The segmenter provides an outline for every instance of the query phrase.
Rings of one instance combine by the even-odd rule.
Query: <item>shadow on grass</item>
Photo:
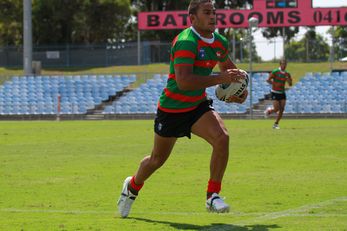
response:
[[[155,224],[165,224],[170,226],[178,230],[193,230],[220,231],[266,231],[270,229],[279,228],[281,227],[275,224],[271,225],[258,225],[260,224],[253,225],[249,225],[241,226],[230,224],[217,223],[213,223],[209,225],[199,225],[183,223],[172,222],[166,221],[154,220],[143,218],[130,217],[127,219],[134,219],[132,220],[142,221]]]

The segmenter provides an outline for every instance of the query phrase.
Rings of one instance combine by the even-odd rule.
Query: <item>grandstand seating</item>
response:
[[[147,80],[147,82],[141,85],[137,88],[123,95],[120,99],[116,101],[111,105],[107,106],[103,112],[103,114],[148,114],[155,113],[159,97],[166,83],[167,79],[167,75],[160,76],[162,75],[157,74],[151,79]]]
[[[111,96],[123,91],[128,86],[137,80],[135,75],[85,75],[81,76],[34,76],[14,77],[0,86],[0,115],[52,115],[57,113],[58,95],[61,95],[61,114],[86,114],[88,109],[93,109]],[[290,114],[337,113],[347,113],[347,72],[340,73],[308,73],[297,83],[287,91],[287,103],[285,113]],[[148,80],[137,88],[124,94],[110,105],[106,106],[102,113],[107,114],[152,114],[156,112],[157,104],[162,91],[166,84],[168,75],[155,74],[152,78]],[[209,87],[207,91],[208,96],[214,100],[214,106],[217,111],[223,114],[245,114],[250,107],[250,96],[244,104],[227,104],[217,99],[214,92],[216,87]],[[270,92],[270,85],[266,83],[267,73],[254,73],[252,79],[252,104],[255,105]]]
[[[58,103],[58,94],[61,98],[61,114],[85,114],[88,109],[92,109],[110,96],[120,92],[131,83],[136,81],[136,75],[125,76],[113,75],[84,75],[82,76],[32,76],[14,77],[9,81],[5,82],[0,88],[0,115],[48,115],[57,113]]]
[[[309,113],[347,113],[347,72],[342,72],[341,74],[337,73],[307,73],[304,78],[303,78],[289,90],[287,92],[287,102],[286,109],[285,113],[302,113],[300,114]]]
[[[155,113],[156,111],[158,100],[164,87],[165,87],[168,76],[164,75],[156,74],[150,79],[145,83],[138,88],[122,96],[120,99],[109,106],[107,106],[103,112],[105,114],[148,114]],[[250,98],[243,104],[227,104],[217,99],[214,92],[216,87],[211,87],[206,90],[209,97],[213,99],[216,110],[221,113],[245,113],[247,109],[250,105]],[[265,81],[268,75],[264,73],[255,73],[253,77],[253,104],[258,103],[261,98],[270,91],[269,85]]]
[[[295,85],[287,91],[287,104],[285,113],[290,114],[337,113],[347,113],[347,72],[342,73],[309,73]],[[122,97],[111,105],[105,108],[103,114],[148,114],[155,113],[159,97],[163,88],[164,88],[167,80],[167,75],[156,74],[153,78],[149,80],[138,88]],[[214,107],[218,112],[228,114],[241,114],[246,112],[250,107],[250,96],[244,104],[227,104],[218,100],[214,93],[215,87],[209,87],[207,91],[208,96],[214,100]],[[252,105],[256,104],[268,94],[269,94],[271,89],[270,85],[265,82],[269,73],[254,73],[252,79]]]

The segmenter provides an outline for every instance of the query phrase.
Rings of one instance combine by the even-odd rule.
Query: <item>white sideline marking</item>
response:
[[[281,211],[269,213],[245,213],[233,211],[229,213],[219,215],[228,216],[238,217],[251,216],[257,216],[254,218],[248,219],[240,222],[234,225],[246,225],[252,223],[275,219],[283,217],[293,216],[298,217],[347,217],[347,214],[330,214],[318,213],[314,214],[308,213],[304,213],[309,211],[307,210],[321,208],[334,204],[338,202],[347,201],[347,197],[341,197],[333,199],[314,204],[308,204],[297,208]],[[29,209],[7,208],[0,208],[0,212],[17,213],[49,213],[72,214],[80,215],[83,214],[96,214],[103,215],[101,214],[112,215],[117,214],[117,210],[111,211],[84,210],[56,210],[34,209]],[[131,214],[136,215],[143,214],[166,215],[197,215],[206,215],[208,212],[173,212],[135,212]]]
[[[336,198],[318,203],[314,204],[308,204],[294,209],[290,209],[282,211],[274,212],[266,214],[263,215],[252,219],[248,219],[237,224],[235,225],[244,225],[251,224],[268,220],[271,220],[283,217],[294,216],[315,216],[319,217],[324,216],[343,216],[341,217],[347,216],[347,214],[324,214],[320,213],[316,214],[304,213],[302,212],[307,212],[312,209],[317,209],[332,205],[338,202],[340,202],[347,201],[347,197],[338,197],[340,198]]]

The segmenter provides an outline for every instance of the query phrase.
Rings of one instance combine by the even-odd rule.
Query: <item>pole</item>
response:
[[[306,38],[306,45],[305,43],[306,47],[306,62],[309,62],[309,40],[307,36]]]
[[[333,25],[331,28],[332,28],[331,31],[332,29],[331,33],[332,41],[330,51],[330,71],[331,73],[333,69],[334,55],[334,33],[335,29]]]
[[[23,0],[23,59],[24,73],[25,75],[29,75],[33,74],[32,67],[32,4],[31,0]]]
[[[138,60],[137,59],[138,65],[141,65],[141,41],[140,30],[138,30],[137,35],[137,46]]]
[[[235,62],[236,56],[236,32],[234,28],[233,30],[233,50],[232,57],[234,62]]]
[[[249,27],[249,75],[250,79],[249,82],[250,90],[249,94],[250,98],[250,118],[253,119],[253,108],[252,103],[253,105],[252,92],[252,70],[253,72],[252,67],[252,27]]]
[[[240,41],[240,61],[242,64],[243,60],[243,38],[241,38]]]
[[[252,81],[253,74],[252,61],[253,52],[252,49],[252,30],[253,28],[257,28],[258,26],[259,21],[258,18],[251,17],[248,21],[249,23],[249,28],[248,26],[249,32],[249,68],[250,78],[249,82],[250,86],[250,94],[249,92],[250,98],[250,118],[253,119],[253,93],[252,88],[253,90]]]
[[[60,93],[57,97],[57,115],[56,120],[59,121],[60,121],[61,106],[61,97]]]
[[[137,56],[138,55],[137,59],[138,59],[137,61],[138,65],[141,65],[141,36],[140,31],[138,28],[137,35],[137,54],[138,52]],[[140,1],[138,0],[136,2],[136,9],[137,7],[139,11],[140,8]]]
[[[283,41],[283,58],[285,58],[285,27],[282,27]]]
[[[276,63],[276,38],[274,38],[274,60]]]

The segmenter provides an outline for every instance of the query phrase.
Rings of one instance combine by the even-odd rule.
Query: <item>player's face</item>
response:
[[[280,64],[281,70],[285,70],[287,65],[287,63],[285,62],[281,62]]]
[[[216,27],[216,11],[212,3],[208,2],[200,5],[195,15],[192,15],[191,18],[193,27],[203,36],[206,37],[211,37],[211,34],[215,31]]]

